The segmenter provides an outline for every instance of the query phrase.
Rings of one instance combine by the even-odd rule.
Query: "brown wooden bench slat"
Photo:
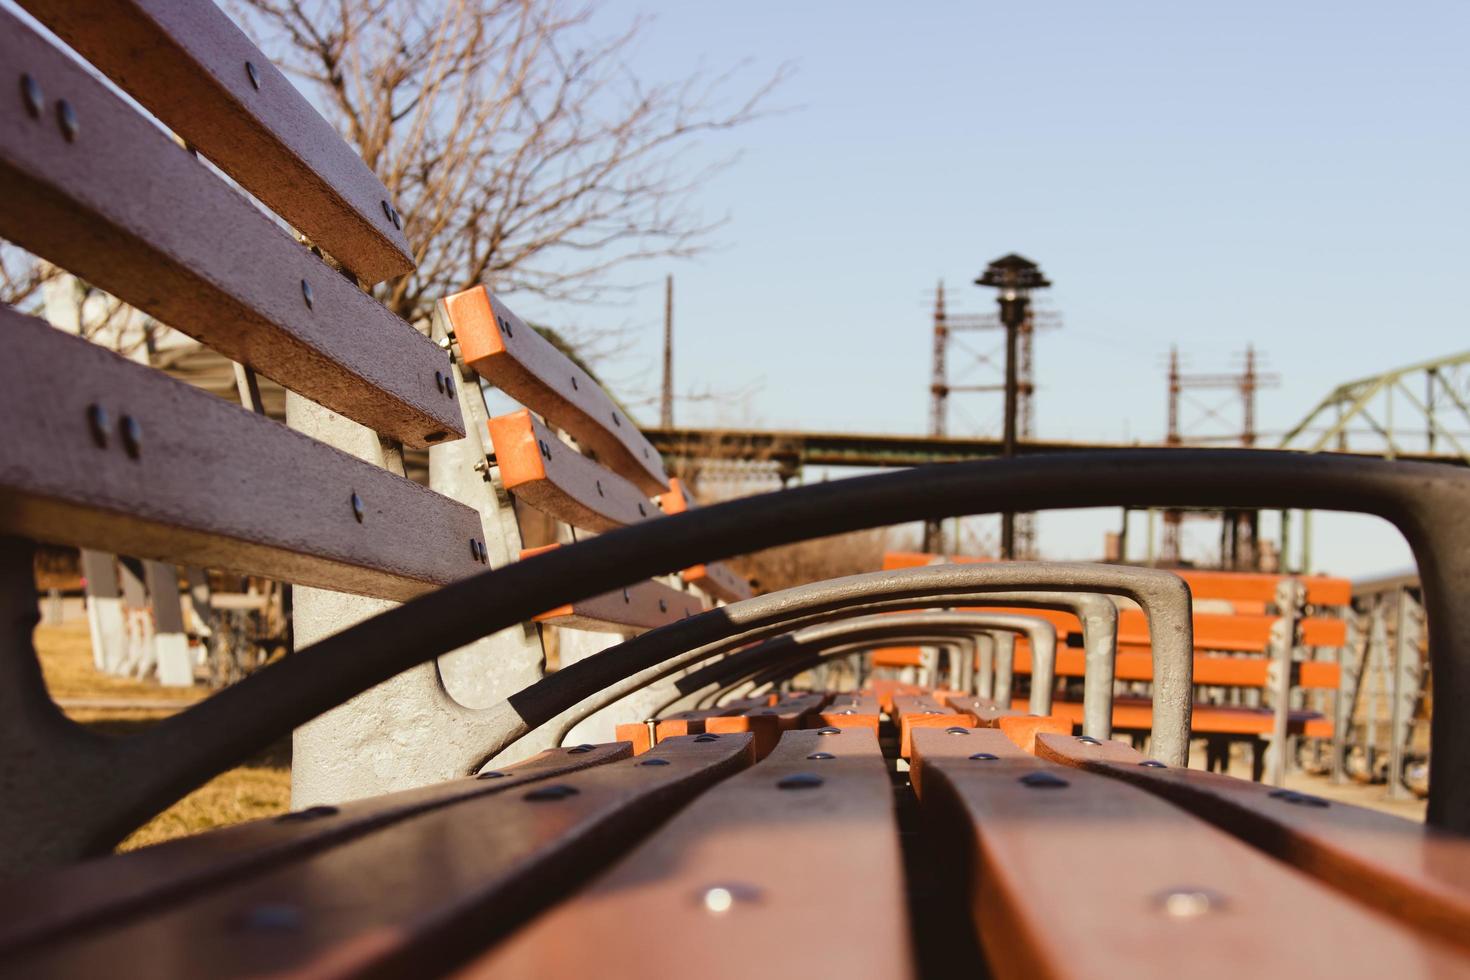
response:
[[[588,458],[560,440],[550,429],[535,419],[529,409],[524,409],[488,420],[488,431],[505,489],[535,509],[582,530],[606,531],[662,515],[655,504],[634,484]]]
[[[652,629],[704,612],[703,603],[694,595],[677,590],[658,581],[647,580],[614,592],[571,603],[539,614],[533,620],[538,623],[599,632],[623,632]],[[553,544],[524,550],[520,554],[521,560],[560,547]]]
[[[649,495],[662,494],[669,486],[660,456],[637,427],[590,376],[480,285],[445,298],[442,305],[467,365],[485,379],[572,436],[580,446]]]
[[[746,579],[721,561],[693,565],[682,572],[683,580],[726,602],[736,602],[752,597],[753,590]],[[695,506],[687,489],[679,478],[671,476],[669,491],[658,496],[658,503],[666,515],[683,513]]]
[[[415,262],[386,188],[368,166],[229,17],[213,3],[179,3],[174,0],[111,0],[101,3],[66,0],[21,0],[21,5],[182,138],[358,276],[372,283],[410,272]]]
[[[0,235],[328,408],[415,448],[465,434],[457,399],[442,388],[449,365],[441,350],[309,251],[70,58],[13,15],[0,10],[0,61],[30,76],[44,94],[43,112],[32,118],[19,94],[0,103],[0,173],[7,190],[0,198]],[[57,120],[60,100],[68,102],[78,122],[75,138],[68,140]],[[166,203],[142,193],[148,188],[166,189]]]
[[[1470,949],[1470,840],[1392,815],[1214,773],[1141,764],[1145,758],[1127,745],[1111,740],[1095,746],[1065,737],[1042,735],[1038,740],[1037,756],[1130,782],[1186,809],[1365,902]]]
[[[0,362],[0,418],[29,420],[11,427],[0,460],[0,530],[46,541],[275,578],[300,584],[402,600],[483,570],[478,544],[484,541],[479,513],[410,481],[37,320],[0,308],[0,328],[7,344]],[[361,520],[354,514],[354,494],[361,505]]]
[[[1245,957],[1273,975],[1352,976],[1458,975],[1470,967],[1470,960],[1454,947],[1396,923],[1160,799],[1120,781],[1050,763],[1022,753],[998,732],[981,729],[963,737],[922,729],[915,734],[916,785],[923,808],[972,856],[973,909],[981,943],[995,977],[1239,977]]]
[[[508,792],[471,798],[399,821],[294,862],[193,897],[189,902],[87,934],[33,948],[0,964],[12,975],[103,975],[123,964],[137,976],[236,976],[291,972],[323,977],[364,973],[427,975],[477,951],[540,904],[559,898],[579,879],[590,874],[700,790],[750,764],[749,737],[729,736],[706,742],[683,739],[667,741],[640,760],[603,764]],[[669,765],[648,765],[656,757]]]
[[[1014,744],[1025,752],[1034,753],[1037,735],[1044,733],[1068,735],[1075,725],[1071,719],[1055,715],[1041,716],[1030,714],[1023,710],[1005,709],[993,701],[960,694],[952,694],[942,699],[950,707],[975,719],[975,727],[998,729]],[[1018,700],[1017,704],[1025,704]]]
[[[868,728],[876,734],[879,730],[881,709],[876,698],[871,695],[857,693],[838,695],[818,714],[818,719],[823,726],[842,728]]]
[[[317,807],[279,817],[249,822],[73,865],[27,879],[12,881],[0,894],[0,957],[64,932],[69,937],[97,924],[112,925],[127,915],[158,910],[223,881],[241,878],[433,809],[631,757],[631,747],[626,741],[601,745],[548,749],[523,761],[472,777],[329,807]]]
[[[974,724],[974,719],[969,715],[947,706],[929,694],[916,695],[910,694],[900,694],[893,697],[893,708],[889,711],[900,730],[900,757],[909,759],[912,749],[912,733],[919,728],[930,728],[967,727]]]
[[[735,713],[711,716],[704,721],[706,731],[718,733],[754,732],[756,759],[763,759],[773,751],[785,732],[804,727],[808,720],[816,715],[828,699],[822,694],[810,694],[785,698],[773,705],[748,707]]]
[[[829,736],[811,730],[787,732],[768,759],[707,791],[654,835],[583,890],[482,956],[462,972],[463,977],[591,977],[603,974],[610,964],[647,977],[749,978],[756,971],[787,977],[898,978],[913,976],[903,870],[888,774],[873,733],[852,729]]]
[[[1271,709],[1229,705],[1196,704],[1192,707],[1191,728],[1196,734],[1267,735],[1272,733],[1273,713]],[[1129,730],[1149,730],[1152,726],[1152,702],[1146,698],[1127,697],[1114,699],[1113,728]],[[1313,737],[1331,737],[1333,724],[1331,719],[1309,710],[1291,710],[1288,715],[1288,733]],[[1053,715],[1078,724],[1083,720],[1083,705],[1079,702],[1056,700],[1052,706]],[[1014,708],[1025,710],[1026,700],[1017,698],[1012,702]]]

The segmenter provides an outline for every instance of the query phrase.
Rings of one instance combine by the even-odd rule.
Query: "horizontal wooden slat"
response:
[[[1275,976],[1451,976],[1465,971],[1470,963],[1456,948],[1403,927],[1162,800],[1119,781],[1042,761],[1023,754],[997,733],[981,730],[962,738],[922,729],[914,740],[921,805],[972,859],[973,912],[992,976],[1002,979],[1028,977],[1240,977],[1243,971]]]
[[[753,593],[747,580],[724,563],[713,562],[692,566],[681,573],[683,580],[716,598],[728,602],[737,602],[751,597]]]
[[[536,622],[569,628],[605,632],[622,632],[652,629],[704,612],[704,606],[696,596],[672,588],[658,581],[647,580],[620,590],[549,610],[535,617]],[[522,559],[558,546],[551,545],[521,551]]]
[[[555,433],[535,419],[529,410],[524,409],[488,420],[489,434],[505,489],[534,508],[579,529],[605,531],[660,516],[661,512],[647,496],[630,482],[584,456],[556,437]]]
[[[733,713],[709,717],[704,723],[707,731],[717,733],[754,732],[754,749],[757,759],[763,759],[774,750],[783,733],[804,727],[809,719],[814,718],[826,701],[826,696],[821,694],[789,696],[770,706],[754,706]]]
[[[700,790],[749,764],[749,738],[729,735],[714,741],[670,740],[640,760],[608,763],[507,792],[472,798],[403,820],[278,868],[214,890],[156,914],[128,919],[80,938],[40,947],[0,964],[6,975],[111,976],[123,965],[129,975],[151,977],[298,975],[435,975],[486,944],[541,905],[559,898]],[[666,759],[668,766],[639,764],[650,757]]]
[[[5,350],[0,360],[0,417],[12,420],[0,459],[0,530],[39,540],[264,576],[302,584],[402,600],[482,570],[483,532],[479,513],[423,487],[32,318],[0,308]],[[106,414],[105,445],[100,446],[90,417],[93,406]],[[126,431],[137,425],[136,457],[130,451]],[[354,494],[361,503],[361,520],[354,513]]]
[[[1191,715],[1191,729],[1195,734],[1268,735],[1272,732],[1273,712],[1269,709],[1195,703]],[[1133,698],[1118,698],[1114,700],[1113,728],[1124,730],[1149,730],[1153,726],[1151,702],[1147,699]],[[1333,734],[1332,720],[1315,712],[1304,710],[1293,710],[1288,713],[1288,732],[1292,734],[1325,739]],[[1083,705],[1079,702],[1056,700],[1052,706],[1052,715],[1080,725],[1083,718]],[[1013,708],[1025,710],[1025,699],[1013,699]]]
[[[841,728],[867,728],[877,734],[880,724],[880,707],[876,698],[870,694],[853,693],[838,695],[818,714],[820,725]]]
[[[463,977],[592,977],[609,975],[745,980],[756,973],[782,977],[901,978],[913,976],[905,883],[889,778],[875,736],[866,730],[849,730],[832,736],[810,731],[789,732],[766,761],[713,787],[590,886],[474,962]]]
[[[591,377],[481,286],[446,297],[442,304],[466,363],[492,384],[573,437],[584,450],[650,495],[661,494],[669,488],[661,457],[635,425]]]
[[[1206,655],[1195,655],[1193,681],[1195,685],[1217,686],[1266,687],[1271,661],[1263,657],[1237,657]],[[1300,661],[1293,664],[1299,674],[1294,687],[1322,689],[1335,689],[1339,686],[1340,670],[1338,664],[1328,661]],[[1115,679],[1122,681],[1151,681],[1153,676],[1152,656],[1147,652],[1119,651],[1115,663]],[[1076,649],[1059,649],[1057,653],[1056,676],[1083,677],[1085,668],[1085,653]],[[1017,674],[1029,674],[1031,667],[1029,645],[1018,641],[1014,657],[1014,669]]]
[[[362,159],[234,23],[214,3],[180,3],[175,0],[20,0],[22,6],[103,72],[178,135],[361,278],[373,283],[409,272],[414,265],[409,244],[394,215],[388,191]]]
[[[939,728],[966,727],[974,724],[975,720],[967,714],[956,711],[929,695],[896,695],[893,700],[893,707],[890,713],[900,730],[900,756],[908,759],[912,750],[912,732],[919,728],[935,727]]]
[[[75,61],[10,14],[0,10],[0,62],[32,78],[45,100],[38,117],[30,114],[14,77],[12,96],[0,102],[0,235],[332,410],[416,448],[465,434],[456,397],[442,388],[448,362],[441,350],[306,249],[180,146],[107,89]],[[70,140],[57,120],[63,100],[78,123]]]
[[[632,756],[626,741],[584,749],[552,748],[481,778],[467,778],[335,806],[320,807],[187,837],[12,882],[0,894],[0,956],[51,937],[77,937],[83,929],[115,922],[125,914],[155,913],[221,881],[263,871],[412,816],[474,797],[500,792]]]
[[[1177,572],[1188,583],[1195,598],[1274,602],[1278,585],[1285,577],[1271,574],[1189,570],[1181,570]],[[1350,580],[1321,576],[1296,577],[1306,587],[1306,601],[1311,604],[1325,606],[1346,606],[1351,602],[1352,586]]]
[[[1389,814],[1200,770],[1142,766],[1143,757],[1129,746],[1112,740],[1093,746],[1069,738],[1042,736],[1038,741],[1038,755],[1052,761],[1129,781],[1182,807],[1369,904],[1470,949],[1470,839]]]

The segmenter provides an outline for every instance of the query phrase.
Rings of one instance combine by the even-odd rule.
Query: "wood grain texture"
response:
[[[31,117],[17,90],[0,105],[0,235],[306,397],[409,446],[419,447],[465,434],[456,399],[440,387],[448,360],[432,343],[306,249],[232,188],[63,53],[10,13],[0,12],[0,61],[33,77],[45,97],[40,117]],[[78,123],[75,139],[68,141],[56,119],[62,99],[72,108]],[[308,306],[303,283],[312,291]]]
[[[552,430],[535,419],[528,408],[490,419],[487,427],[505,489],[535,509],[582,530],[607,531],[662,515],[657,506],[634,484],[584,456],[558,438]]]
[[[248,574],[383,598],[406,599],[485,569],[470,543],[484,540],[479,514],[423,487],[32,318],[0,308],[6,351],[0,362],[0,418],[26,421],[11,427],[0,461],[0,530],[45,541]],[[93,405],[107,414],[106,446],[98,446],[89,418]],[[130,455],[123,432],[129,419],[139,427],[138,453]],[[362,502],[362,520],[354,515],[353,494]]]
[[[471,964],[462,977],[682,977],[747,979],[754,972],[786,977],[905,978],[913,975],[904,879],[890,783],[875,736],[861,729],[825,736],[809,730],[788,732],[768,759],[707,791],[654,835],[585,889]],[[782,790],[781,781],[804,773],[820,778],[819,785]],[[828,760],[809,759],[817,751],[833,756]]]
[[[1470,949],[1470,839],[1385,813],[1278,790],[1263,784],[1197,770],[1141,766],[1144,757],[1127,745],[1114,741],[1091,745],[1069,738],[1043,735],[1037,740],[1038,757],[1130,782],[1181,807],[1368,904],[1409,923]]]
[[[815,717],[827,700],[825,693],[783,697],[773,705],[749,707],[732,714],[718,715],[707,718],[704,723],[706,731],[716,733],[752,732],[754,736],[754,749],[757,759],[763,759],[773,751],[786,732],[805,727],[810,719]]]
[[[660,456],[637,427],[591,377],[481,286],[448,296],[442,303],[466,364],[491,383],[574,438],[596,460],[632,482],[648,495],[664,494],[669,485]]]
[[[817,716],[816,720],[822,727],[853,728],[867,728],[876,735],[879,729],[881,709],[876,697],[859,692],[835,695]]]
[[[496,793],[632,756],[628,742],[617,742],[583,749],[553,748],[495,771],[501,776],[462,779],[373,798],[241,824],[63,868],[53,872],[10,882],[0,896],[0,957],[49,939],[70,938],[126,915],[154,914],[210,887],[269,869],[413,816],[479,796]]]
[[[913,732],[920,728],[937,728],[968,727],[976,723],[972,716],[949,707],[930,695],[896,695],[893,699],[893,707],[889,712],[900,729],[900,757],[909,758],[912,752]]]
[[[1449,944],[1418,933],[1350,899],[1155,796],[1116,780],[1025,756],[997,731],[980,730],[962,737],[921,729],[914,738],[922,807],[971,859],[972,910],[992,974],[1002,980],[1025,977],[1238,978],[1244,975],[1438,977],[1459,975],[1470,968],[1470,959]],[[1035,786],[1036,772],[1065,785]],[[989,760],[970,758],[979,752],[996,757]]]
[[[193,897],[187,902],[17,956],[0,966],[10,975],[45,976],[111,975],[123,963],[134,976],[167,977],[294,975],[325,977],[364,975],[428,975],[452,966],[597,869],[704,788],[749,764],[749,737],[730,736],[708,743],[672,739],[644,758],[665,758],[669,765],[651,766],[628,760],[600,765],[510,791],[473,797],[396,822],[262,874]]]
[[[332,256],[369,283],[408,273],[414,264],[407,239],[390,215],[390,193],[356,152],[222,10],[212,3],[180,3],[175,0],[21,0],[21,5],[182,138]]]

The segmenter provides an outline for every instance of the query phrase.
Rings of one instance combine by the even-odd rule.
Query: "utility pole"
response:
[[[1013,253],[992,262],[981,276],[975,280],[976,284],[998,288],[999,318],[1006,331],[1005,394],[1003,442],[1003,456],[1010,457],[1016,455],[1018,422],[1019,373],[1018,342],[1021,330],[1029,316],[1031,290],[1049,287],[1050,283],[1041,272],[1037,263]],[[1014,559],[1016,552],[1016,514],[1007,512],[1002,514],[1001,539],[1001,558]]]
[[[946,433],[948,388],[946,366],[946,352],[948,336],[943,282],[939,281],[937,288],[933,321],[933,353],[930,391],[931,401],[929,435],[935,437],[944,437]],[[943,552],[943,529],[941,520],[931,520],[924,522],[923,549],[926,553],[938,554]]]
[[[672,429],[674,424],[673,413],[673,284],[672,275],[667,275],[666,280],[663,355],[663,369],[660,414],[660,426],[665,429]]]

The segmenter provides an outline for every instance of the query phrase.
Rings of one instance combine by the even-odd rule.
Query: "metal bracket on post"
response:
[[[1344,645],[1338,649],[1338,685],[1333,698],[1333,734],[1331,749],[1330,782],[1336,786],[1347,782],[1346,760],[1350,730],[1352,725],[1360,672],[1366,652],[1369,630],[1365,627],[1363,615],[1350,608],[1344,611],[1347,635]]]
[[[1284,785],[1287,767],[1287,742],[1293,660],[1301,608],[1305,598],[1305,588],[1299,580],[1285,579],[1278,584],[1276,600],[1280,616],[1271,626],[1270,643],[1272,661],[1268,669],[1269,687],[1273,693],[1273,727],[1271,745],[1271,783],[1279,787]]]
[[[1405,799],[1412,795],[1403,784],[1404,759],[1413,723],[1413,712],[1419,696],[1421,675],[1419,645],[1419,636],[1422,620],[1422,608],[1406,587],[1398,591],[1396,630],[1392,676],[1390,714],[1390,735],[1391,745],[1388,778],[1388,795],[1390,799]]]

